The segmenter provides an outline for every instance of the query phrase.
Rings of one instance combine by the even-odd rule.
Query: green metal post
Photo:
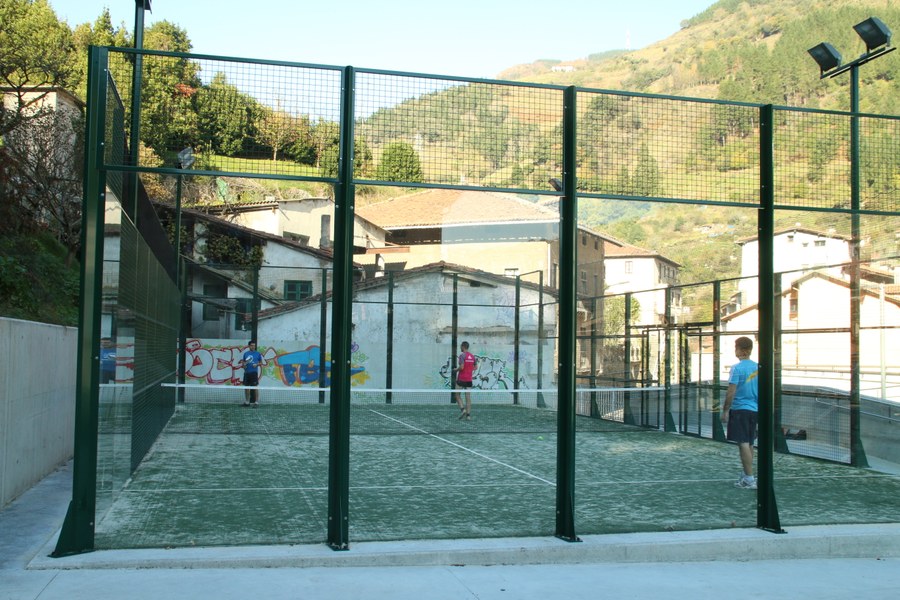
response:
[[[327,268],[323,267],[321,271],[320,318],[319,345],[319,354],[318,385],[321,390],[329,386],[328,375],[328,371],[326,367],[327,322],[328,308],[327,283]],[[320,404],[324,404],[326,400],[326,396],[324,391],[320,391],[318,400]]]
[[[521,296],[521,276],[517,276],[515,285],[514,314],[514,361],[513,404],[519,405],[519,397],[518,393],[519,387],[520,370],[521,334],[520,312]]]
[[[598,305],[598,301],[595,296],[592,300],[591,311],[590,346],[590,367],[589,384],[591,388],[596,388],[596,374],[598,370],[598,366],[596,362],[597,356],[597,339]],[[590,411],[590,417],[599,418],[601,414],[597,402],[597,392],[592,390],[590,398],[591,402]]]
[[[632,385],[631,368],[631,354],[632,350],[630,333],[631,329],[632,311],[631,307],[632,299],[632,292],[625,293],[625,327],[624,331],[625,335],[624,346],[624,374],[625,372],[624,386],[629,389]],[[636,425],[635,417],[631,405],[631,392],[627,392],[625,398],[623,410],[623,420],[625,424]]]
[[[458,368],[456,351],[458,347],[458,274],[454,272],[453,277],[451,315],[451,349],[449,365],[451,369],[450,374],[450,385],[452,391],[456,389],[456,378],[454,368]],[[450,398],[450,404],[454,403],[454,398],[451,390]]]
[[[538,272],[539,281],[538,300],[538,310],[537,363],[537,386],[538,390],[537,399],[537,404],[538,408],[546,408],[546,405],[543,394],[543,353],[544,319],[543,296],[543,269]]]
[[[394,347],[393,343],[394,331],[394,281],[393,272],[387,272],[388,282],[388,289],[386,333],[385,374],[385,386],[388,391],[386,397],[386,403],[392,403],[392,398],[393,380],[392,376],[393,372],[393,351]]]
[[[84,189],[81,243],[82,252],[79,327],[78,332],[73,480],[72,497],[53,556],[60,556],[93,550],[94,542],[96,502],[97,446],[99,403],[99,354],[101,331],[102,287],[105,201],[105,176],[103,168],[105,130],[108,52],[105,48],[90,46],[88,60],[88,104],[87,108],[83,189]]]
[[[352,333],[353,269],[352,256],[354,213],[353,154],[354,117],[354,69],[348,66],[343,71],[339,173],[335,196],[334,276],[332,300],[331,404],[330,412],[328,510],[327,543],[334,550],[345,550],[349,548],[349,464],[350,442],[350,368]]]
[[[712,423],[713,439],[722,442],[726,441],[725,431],[720,419],[721,403],[721,292],[721,281],[716,280],[713,284],[713,375],[712,383],[713,387],[713,400]]]
[[[859,82],[858,65],[854,65],[850,70],[851,114],[850,148],[851,154],[851,194],[850,299],[850,465],[864,468],[869,466],[861,437],[860,392],[860,317],[861,313],[860,216],[860,157],[859,108]]]
[[[774,488],[774,338],[774,211],[774,111],[771,104],[760,108],[760,209],[758,215],[758,234],[759,244],[758,267],[759,324],[758,341],[759,370],[758,375],[759,403],[758,477],[759,485],[757,493],[757,527],[775,532],[783,532],[780,524]]]
[[[253,271],[252,276],[252,289],[251,312],[251,339],[258,340],[258,326],[260,305],[259,286],[259,272],[261,267],[259,264],[252,267]]]
[[[142,78],[143,70],[142,71],[143,54],[139,52],[134,55],[132,79],[132,95],[129,145],[130,159],[129,164],[136,167],[139,162],[140,122],[140,113]],[[145,10],[150,10],[150,0],[135,0],[134,48],[138,50],[143,49]],[[137,225],[138,217],[138,172],[124,174],[131,182],[129,188],[131,197],[129,202],[122,203],[127,207],[126,212],[130,209],[133,222]]]
[[[782,426],[782,377],[783,355],[782,351],[783,327],[782,312],[783,308],[782,293],[782,273],[773,273],[773,325],[774,337],[773,360],[773,383],[774,393],[773,397],[774,417],[774,450],[779,453],[789,453]]]
[[[575,532],[574,516],[575,440],[575,376],[577,312],[576,274],[577,266],[577,210],[576,139],[576,86],[568,86],[564,92],[563,121],[563,196],[560,208],[561,217],[559,247],[560,262],[558,380],[558,425],[556,519],[555,535],[567,541],[580,541]]]
[[[179,358],[178,362],[177,381],[180,384],[184,384],[186,380],[186,373],[187,369],[186,362],[186,338],[191,322],[191,311],[192,305],[189,299],[188,288],[188,275],[186,266],[182,266],[180,270],[180,276],[179,283],[181,295],[180,313],[178,337],[178,354]],[[178,389],[177,398],[177,402],[184,403],[185,391],[183,387]],[[181,264],[183,260],[179,253],[177,259]]]
[[[665,318],[664,341],[664,359],[663,363],[664,367],[663,379],[664,391],[664,430],[667,432],[673,432],[677,430],[672,412],[671,383],[672,359],[672,325],[671,302],[671,287],[665,288]]]

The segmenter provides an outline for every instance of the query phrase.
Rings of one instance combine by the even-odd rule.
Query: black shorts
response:
[[[456,386],[460,388],[469,388],[473,387],[473,382],[471,381],[465,381],[457,380],[456,382]]]
[[[758,414],[756,411],[746,410],[730,410],[729,417],[726,440],[738,443],[746,443],[753,444],[756,438]]]
[[[245,372],[243,379],[243,386],[258,386],[259,380],[259,373],[249,373]]]

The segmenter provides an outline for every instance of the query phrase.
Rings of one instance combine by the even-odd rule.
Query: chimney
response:
[[[320,237],[320,241],[319,245],[320,249],[330,249],[332,245],[330,236],[331,226],[331,215],[327,214],[323,214],[321,218]]]

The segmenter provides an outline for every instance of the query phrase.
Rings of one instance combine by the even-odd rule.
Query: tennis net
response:
[[[353,388],[351,392],[350,434],[400,434],[556,432],[558,390],[471,390],[471,414],[467,420],[455,401],[455,394],[461,393],[465,404],[465,391],[445,389],[387,389]],[[167,427],[167,433],[222,433],[288,435],[327,435],[329,431],[331,392],[330,388],[270,386],[248,388],[239,386],[198,384],[162,384],[176,389],[179,401]],[[628,430],[622,422],[623,406],[633,394],[650,392],[653,388],[592,388],[576,390],[577,428],[581,431],[613,431]],[[252,402],[251,391],[258,400],[255,406]]]

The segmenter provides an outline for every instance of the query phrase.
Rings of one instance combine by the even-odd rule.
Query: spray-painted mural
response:
[[[185,379],[187,383],[223,384],[240,385],[243,379],[242,356],[247,347],[246,343],[226,340],[192,339],[186,341],[186,368]],[[268,346],[261,345],[258,349],[262,355],[260,385],[310,386],[318,387],[320,374],[320,350],[318,345],[308,345],[303,349],[285,348],[289,342],[278,342]],[[115,346],[117,352],[115,383],[129,383],[133,381],[134,371],[134,342],[120,340]],[[351,345],[351,385],[363,385],[369,378],[365,363],[368,358],[360,349],[357,343]],[[330,386],[330,355],[326,353],[322,386]]]
[[[477,365],[473,377],[473,388],[485,390],[515,390],[514,379],[506,368],[507,362],[506,360],[476,354]],[[439,370],[440,375],[444,382],[443,387],[451,387],[452,368],[456,357],[448,357]],[[529,389],[524,377],[519,378],[519,389]]]

